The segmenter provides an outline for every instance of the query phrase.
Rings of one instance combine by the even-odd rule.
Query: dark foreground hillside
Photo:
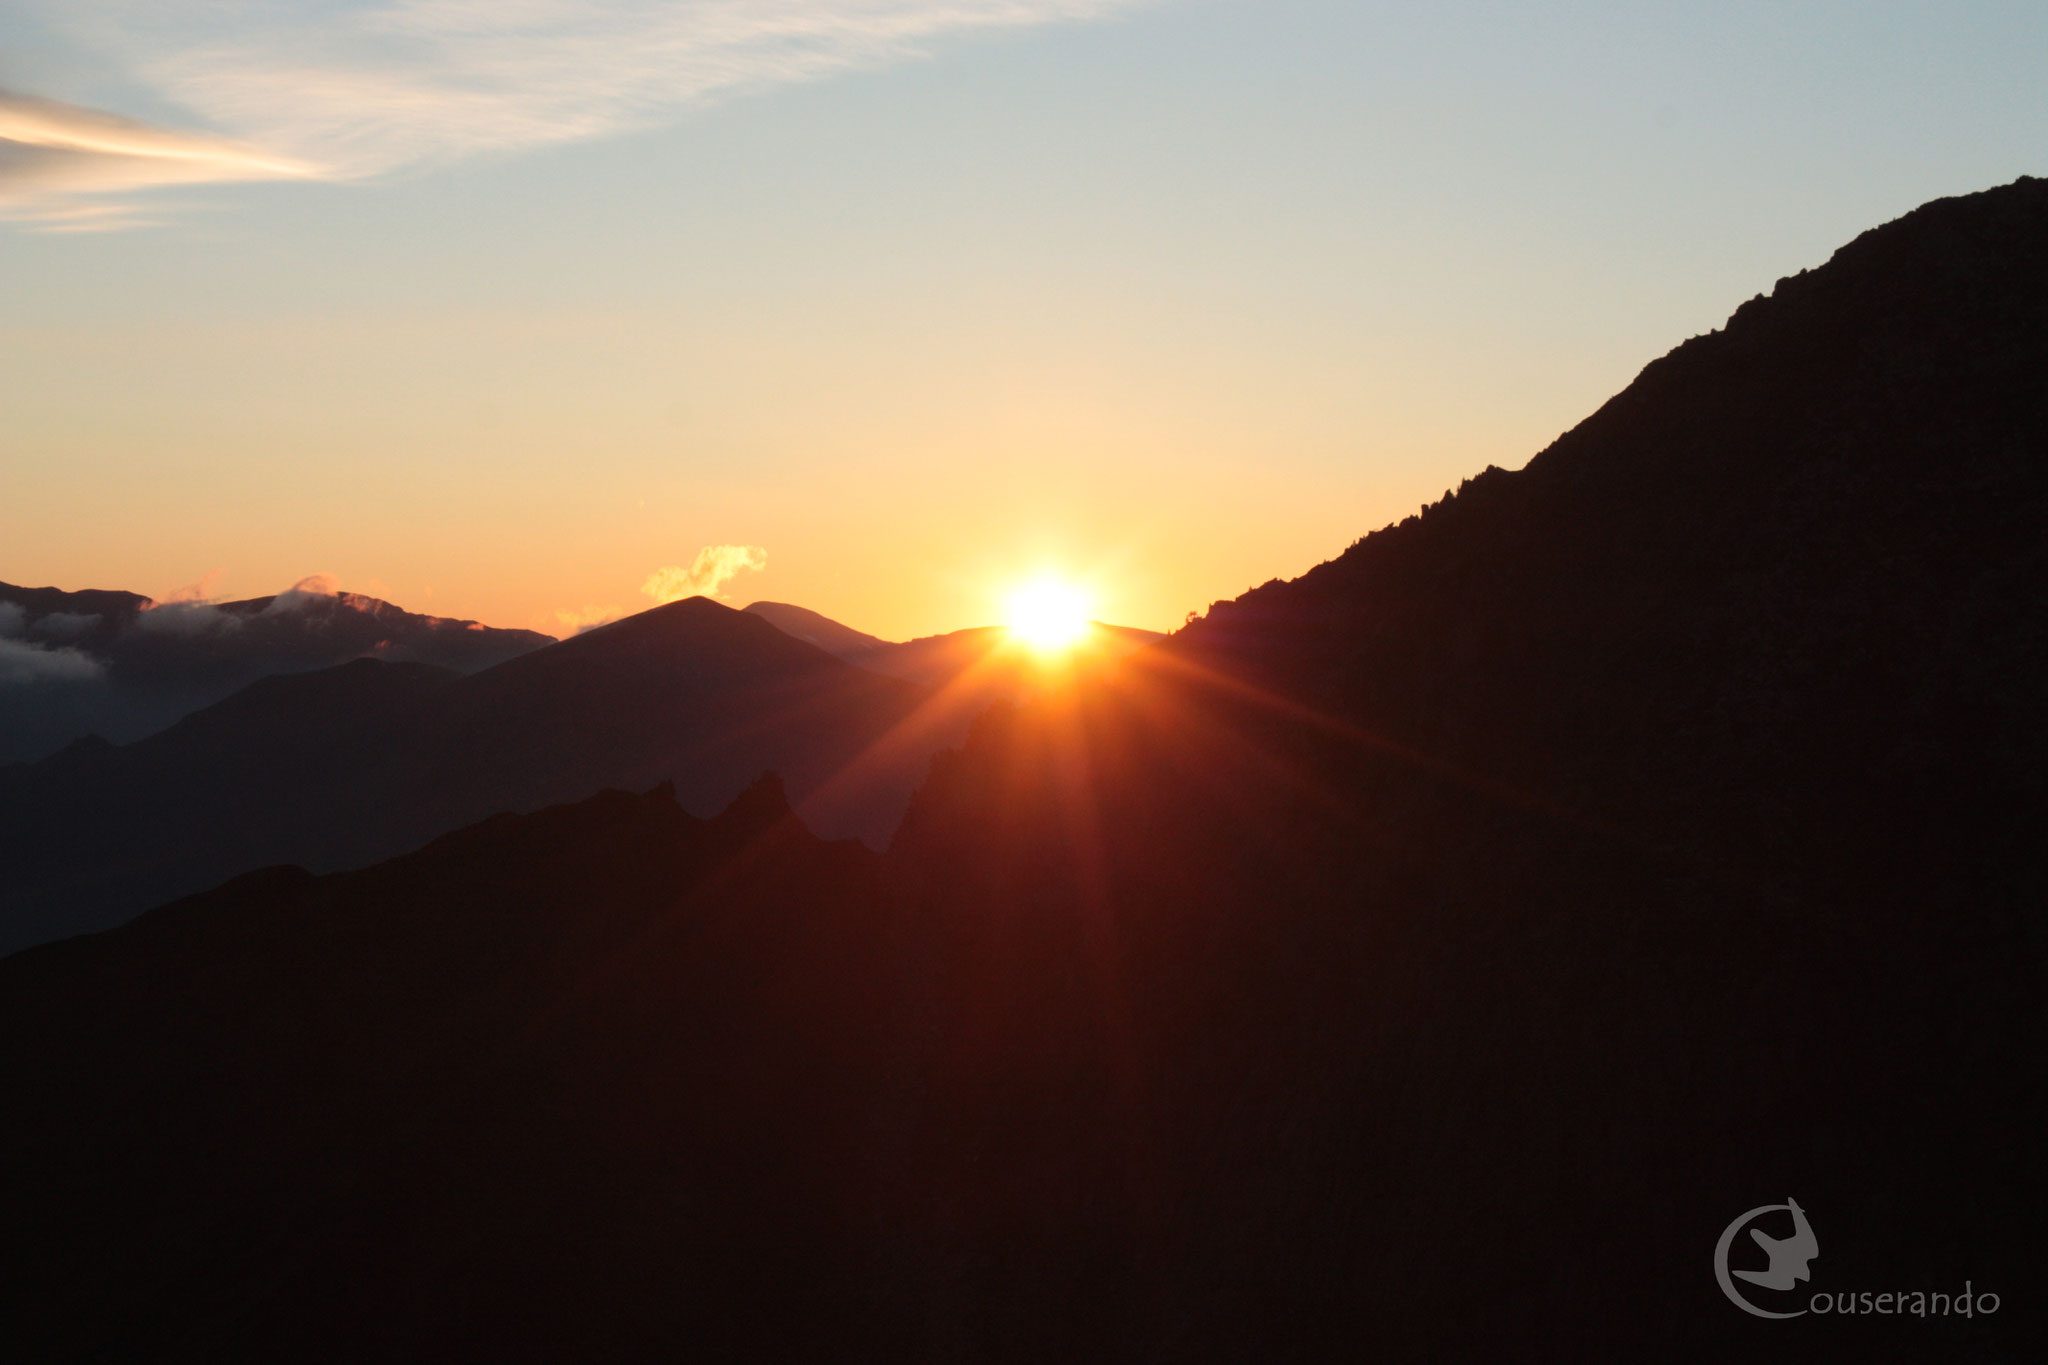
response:
[[[811,838],[764,785],[715,822],[692,821],[662,791],[487,822],[398,861],[336,878],[261,872],[113,931],[0,961],[2,1194],[31,1268],[5,1287],[16,1340],[50,1355],[388,1359],[2033,1360],[2041,1333],[2044,1096],[2043,555],[2048,549],[2048,183],[2026,181],[1888,224],[1665,359],[1520,473],[1493,472],[1293,584],[1270,584],[1087,685],[990,713],[926,781],[887,856]],[[1748,1317],[1715,1284],[1715,1239],[1743,1211],[1792,1200],[1810,1216],[1820,1252],[1794,1290],[1744,1285],[1754,1302],[1792,1312],[1814,1293],[1993,1292],[1993,1315]],[[1764,1272],[1763,1249],[1742,1237],[1730,1266]]]
[[[765,784],[709,823],[683,814],[667,789],[486,822],[377,869],[317,879],[291,868],[255,873],[104,935],[36,948],[4,960],[5,1187],[14,1264],[6,1289],[10,1358],[638,1360],[791,1344],[849,1305],[831,1296],[866,1251],[851,1238],[849,1196],[869,1187],[872,1098],[887,1077],[869,1031],[846,1033],[886,1000],[882,982],[841,968],[885,960],[875,855],[855,843],[822,844],[796,826],[777,786]]]

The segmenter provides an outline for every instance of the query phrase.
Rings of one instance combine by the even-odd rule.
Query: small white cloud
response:
[[[103,674],[103,665],[91,656],[73,647],[48,647],[11,638],[0,638],[0,685],[24,685],[43,682],[75,682],[95,679]]]
[[[767,562],[766,550],[758,546],[715,545],[701,548],[689,567],[667,566],[656,570],[643,584],[641,590],[659,605],[694,596],[719,597],[723,585],[741,572],[764,570]]]
[[[26,611],[16,603],[0,601],[0,637],[16,636],[21,633],[26,617]]]

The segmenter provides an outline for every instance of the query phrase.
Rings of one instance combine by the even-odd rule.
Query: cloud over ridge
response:
[[[77,682],[97,679],[105,671],[99,662],[78,649],[67,646],[49,646],[0,636],[0,686],[32,684],[42,682]]]
[[[762,547],[722,544],[702,547],[687,568],[673,565],[659,568],[643,583],[641,591],[661,605],[693,596],[719,597],[724,584],[742,572],[764,570],[767,563],[767,553]]]

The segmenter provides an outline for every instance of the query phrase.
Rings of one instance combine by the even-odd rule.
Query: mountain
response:
[[[120,743],[141,738],[268,675],[326,668],[362,656],[474,672],[553,642],[552,638],[532,631],[496,629],[470,621],[415,614],[373,597],[303,585],[283,594],[221,603],[177,602],[158,604],[138,594],[95,590],[73,592],[0,584],[0,763],[40,759],[89,734]]]
[[[654,609],[464,677],[448,669],[365,658],[317,672],[272,676],[133,745],[75,746],[39,764],[0,770],[0,942],[6,948],[108,926],[167,898],[204,888],[247,868],[286,861],[325,871],[369,863],[496,812],[533,809],[605,789],[673,781],[687,806],[709,812],[768,769],[782,774],[818,828],[883,841],[938,742],[918,688],[844,664],[759,620],[698,597]]]
[[[808,609],[790,604],[761,601],[747,605],[743,610],[763,618],[784,632],[848,661],[858,662],[861,656],[888,649],[891,643],[856,630]]]
[[[1519,472],[1493,471],[1307,575],[1217,606],[1172,639],[988,713],[930,769],[886,855],[812,838],[769,783],[703,823],[663,789],[482,823],[389,864],[328,877],[272,867],[100,934],[0,960],[0,1181],[28,1266],[4,1285],[11,1341],[45,1354],[443,1358],[1422,1359],[2017,1360],[2037,1331],[2048,941],[2040,931],[2048,773],[2035,709],[2048,663],[2048,182],[2028,181],[1916,210],[1672,352]],[[1793,1198],[1818,1234],[1810,1285],[1761,1303],[1797,1312],[1813,1293],[1992,1292],[1995,1315],[1748,1317],[1714,1283],[1714,1241],[1741,1213]]]

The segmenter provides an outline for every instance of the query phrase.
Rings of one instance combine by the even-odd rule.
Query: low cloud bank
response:
[[[105,673],[104,665],[93,657],[72,646],[48,646],[29,641],[0,636],[0,686],[19,686],[53,682],[86,682],[96,680]]]

